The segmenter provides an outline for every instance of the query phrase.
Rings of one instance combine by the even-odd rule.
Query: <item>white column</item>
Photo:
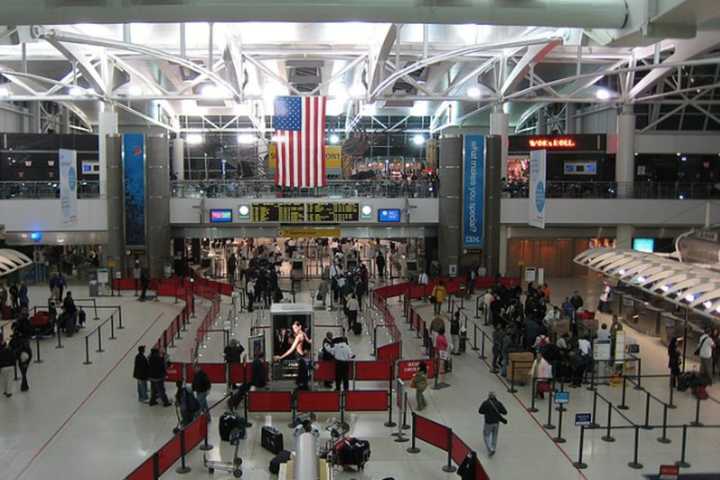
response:
[[[538,135],[547,135],[548,131],[547,130],[547,120],[546,111],[543,107],[537,111],[537,120],[535,132]]]
[[[633,194],[633,188],[635,164],[635,117],[632,105],[624,105],[622,111],[617,118],[617,131],[618,145],[616,157],[616,180],[618,183],[618,198],[632,198]]]
[[[98,124],[98,133],[99,139],[98,143],[99,151],[99,171],[100,193],[101,197],[105,197],[107,188],[107,168],[106,135],[114,135],[118,133],[118,114],[114,111],[106,110],[99,113]]]
[[[632,249],[632,241],[634,233],[634,227],[631,225],[616,225],[616,249]]]
[[[507,225],[501,225],[499,231],[500,236],[499,243],[499,252],[498,256],[499,266],[498,270],[500,275],[504,276],[508,275],[507,266],[508,237],[509,229]]]
[[[184,154],[185,150],[184,139],[180,138],[173,139],[173,171],[176,177],[176,180],[180,181],[184,180]]]
[[[576,105],[573,103],[566,104],[565,117],[565,134],[573,134],[578,133],[576,125],[577,121],[575,117],[576,113]]]
[[[507,114],[503,112],[501,105],[498,105],[490,115],[490,135],[497,135],[501,137],[502,144],[501,165],[501,178],[505,178],[507,174],[508,141],[509,120]]]

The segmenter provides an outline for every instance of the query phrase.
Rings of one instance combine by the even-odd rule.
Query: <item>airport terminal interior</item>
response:
[[[358,1],[278,0],[4,0],[0,9],[0,389],[0,480],[78,479],[485,480],[720,479],[720,7],[717,0]]]

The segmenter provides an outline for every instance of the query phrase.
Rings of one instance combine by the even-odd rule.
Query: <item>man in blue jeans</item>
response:
[[[211,389],[211,382],[206,372],[200,367],[199,363],[196,362],[194,366],[195,368],[195,374],[192,383],[192,389],[195,393],[201,412],[208,414],[208,422],[210,419],[210,415],[207,398]]]
[[[147,403],[149,399],[148,392],[149,365],[147,357],[145,355],[145,345],[138,346],[138,352],[135,358],[134,364],[133,377],[137,382],[138,402]]]
[[[491,457],[495,454],[499,428],[499,423],[507,424],[507,420],[502,416],[508,414],[505,408],[496,397],[494,393],[490,392],[487,399],[481,405],[479,409],[479,414],[484,415],[485,422],[483,432],[484,439],[488,452]]]

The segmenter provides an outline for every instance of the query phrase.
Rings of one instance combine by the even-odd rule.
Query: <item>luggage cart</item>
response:
[[[234,429],[230,434],[230,444],[235,447],[232,462],[213,461],[207,459],[206,453],[203,454],[203,465],[207,468],[209,473],[213,475],[216,470],[223,472],[231,473],[236,478],[242,478],[243,472],[241,467],[243,462],[239,455],[240,440],[242,439],[242,432],[238,429]]]

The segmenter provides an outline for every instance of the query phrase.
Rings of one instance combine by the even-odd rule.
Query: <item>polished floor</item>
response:
[[[122,305],[125,329],[116,331],[117,340],[109,341],[107,328],[102,332],[104,353],[97,353],[96,336],[91,337],[91,365],[83,365],[85,353],[84,335],[108,316],[101,313],[98,321],[90,319],[85,332],[64,341],[64,349],[56,349],[53,338],[40,341],[42,363],[30,366],[31,391],[0,400],[0,479],[71,478],[76,479],[121,478],[170,438],[176,419],[174,408],[149,407],[138,402],[131,374],[133,357],[138,344],[151,345],[182,306],[171,299],[140,303],[128,292],[121,297],[98,299],[98,305]],[[562,432],[566,444],[552,442],[559,430],[546,431],[541,427],[547,420],[547,401],[539,401],[536,415],[526,411],[530,403],[529,387],[519,387],[517,394],[508,393],[503,383],[472,350],[454,359],[454,370],[447,377],[450,388],[428,391],[429,408],[423,414],[453,428],[479,455],[491,479],[537,478],[572,479],[639,479],[658,472],[659,465],[680,460],[681,430],[669,428],[670,445],[657,442],[661,430],[639,430],[639,461],[644,467],[636,471],[626,466],[633,458],[633,429],[614,430],[615,443],[601,441],[604,431],[586,431],[583,455],[589,469],[579,471],[572,466],[578,455],[578,429],[573,425],[574,413],[592,410],[592,393],[583,388],[571,390]],[[441,471],[447,455],[432,446],[420,443],[421,454],[406,454],[407,443],[396,443],[384,424],[388,414],[359,414],[350,415],[351,435],[371,441],[372,456],[364,472],[337,472],[337,478],[363,480],[391,478],[398,480],[459,478]],[[272,456],[258,445],[260,425],[275,424],[289,439],[288,415],[252,415],[253,425],[240,448],[245,479],[273,479],[266,468]],[[691,429],[688,438],[687,460],[692,466],[687,472],[720,473],[717,454],[720,443],[720,429]],[[482,420],[476,410],[489,391],[494,391],[509,410],[509,424],[501,428],[497,455],[489,459],[482,442]],[[597,277],[550,281],[555,303],[575,288],[584,293],[589,306],[595,303],[601,287]],[[636,334],[644,364],[642,373],[666,373],[665,351],[658,341]],[[232,329],[234,336],[245,343],[250,327],[250,314],[243,313],[234,321],[226,300],[216,327]],[[668,425],[680,425],[695,420],[695,402],[687,392],[674,396],[679,408],[669,411]],[[644,423],[646,392],[628,388],[626,417],[634,423]],[[187,458],[192,471],[184,476],[171,471],[162,478],[211,478],[202,464],[202,453],[196,450]],[[712,399],[701,403],[701,421],[708,425],[720,425],[720,405]],[[372,342],[367,328],[360,337],[351,336],[352,347],[359,358],[371,358]],[[231,447],[218,441],[216,422],[211,423],[211,443],[215,446],[208,458],[228,460],[232,454]],[[202,350],[203,361],[218,361],[221,356],[221,336],[211,336]],[[421,358],[420,344],[402,324],[405,358]],[[646,381],[643,386],[662,400],[668,395],[666,381]],[[175,359],[188,359],[192,335],[187,334],[171,354]],[[621,389],[603,385],[598,392],[616,404],[620,401]],[[317,310],[315,323],[336,324],[337,313]],[[658,403],[651,403],[650,424],[661,424],[663,412]],[[313,285],[306,285],[297,302],[310,302]],[[31,287],[31,299],[47,297],[46,288]],[[221,399],[225,389],[215,385],[210,400]],[[87,297],[87,288],[73,287],[75,297]],[[417,303],[421,315],[430,317],[430,306]],[[606,409],[599,408],[598,423],[605,424]],[[400,303],[390,304],[400,319]],[[213,478],[233,478],[228,474],[217,472]],[[717,386],[710,390],[714,398],[720,398]],[[552,410],[552,423],[558,425],[557,412]],[[386,342],[380,330],[378,344]],[[330,417],[319,416],[321,426]],[[174,393],[174,386],[168,384],[168,394]],[[198,304],[199,314],[208,307]],[[373,385],[364,383],[358,388],[369,388]],[[615,414],[613,423],[622,421]],[[223,409],[212,412],[217,417]]]

